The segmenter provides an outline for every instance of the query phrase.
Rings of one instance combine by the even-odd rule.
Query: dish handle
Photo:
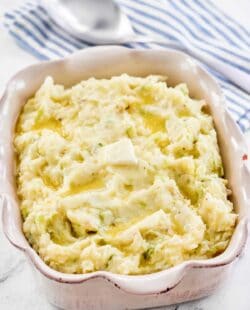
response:
[[[24,251],[28,250],[27,249],[27,242],[22,232],[21,217],[21,215],[18,208],[14,206],[15,202],[13,200],[8,194],[4,193],[0,193],[1,200],[2,204],[2,221],[3,231],[8,240],[16,247]]]

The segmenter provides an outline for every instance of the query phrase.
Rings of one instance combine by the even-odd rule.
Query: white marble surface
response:
[[[0,225],[0,310],[56,310],[53,306],[49,305],[43,296],[36,290],[30,268],[23,254],[16,250],[8,243],[3,234],[1,224]],[[235,265],[233,269],[230,277],[214,295],[204,299],[176,306],[171,306],[164,309],[169,310],[218,310],[222,309],[229,310],[250,310],[250,300],[249,296],[250,290],[250,241],[248,243],[244,254]],[[0,96],[8,80],[19,69],[29,64],[36,62],[36,59],[19,48],[13,41],[0,25]],[[214,0],[223,9],[243,24],[250,26],[249,12],[250,12],[250,0]],[[24,0],[0,0],[0,24],[1,22],[3,12],[20,4]]]

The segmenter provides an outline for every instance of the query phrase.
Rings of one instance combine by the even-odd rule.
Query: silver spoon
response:
[[[109,44],[116,44],[138,42],[155,42],[164,44],[170,47],[180,48],[180,45],[169,42],[161,37],[153,39],[145,36],[140,36],[135,33],[127,16],[113,0],[42,0],[41,2],[53,20],[68,32],[84,41],[98,45]]]
[[[141,35],[135,33],[127,16],[113,0],[40,0],[42,4],[55,22],[68,32],[74,36],[96,45],[103,44],[117,44],[138,42],[151,43],[157,43],[169,48],[173,48],[184,51],[209,65],[229,79],[241,88],[250,93],[250,76],[238,69],[229,65],[222,61],[206,54],[202,54],[191,47],[187,42],[183,42],[184,44],[175,43],[159,36],[152,37]]]

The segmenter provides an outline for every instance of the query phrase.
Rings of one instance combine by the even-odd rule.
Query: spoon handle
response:
[[[137,35],[132,37],[131,36],[131,40],[130,38],[128,42],[126,39],[126,43],[130,42],[130,43],[134,42],[135,43],[150,43],[163,45],[165,47],[180,49],[184,50],[183,46],[181,46],[178,42],[174,42],[167,39],[163,39],[160,37],[150,37],[142,35]]]
[[[197,59],[202,62],[208,65],[214,69],[218,72],[222,74],[232,82],[248,93],[250,93],[250,74],[239,69],[235,66],[233,64],[229,64],[215,57],[201,51],[199,51],[191,46],[187,41],[182,44],[178,42],[173,42],[167,39],[160,37],[151,37],[140,35],[136,35],[127,40],[126,39],[126,43],[151,43],[159,44],[167,48],[173,48],[178,50],[183,51]]]

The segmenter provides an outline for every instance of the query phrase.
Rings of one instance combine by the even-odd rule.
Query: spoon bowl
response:
[[[118,5],[113,0],[43,0],[42,3],[44,7],[55,22],[74,36],[89,43],[96,44],[111,44],[120,43],[125,39],[132,38],[136,36],[133,30],[130,22],[127,16],[123,13]]]

